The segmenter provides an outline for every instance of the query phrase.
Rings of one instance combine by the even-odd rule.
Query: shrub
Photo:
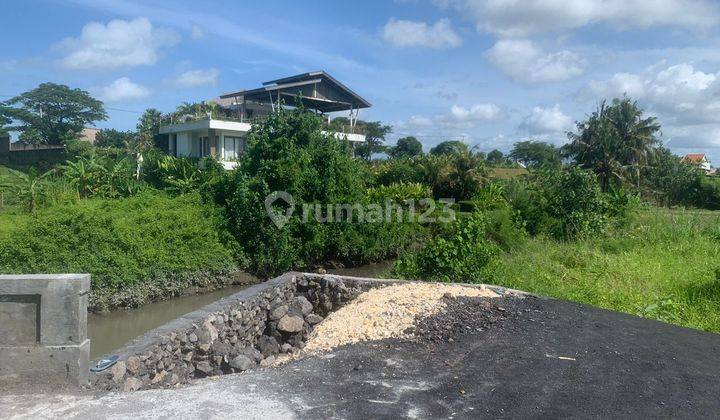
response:
[[[367,190],[367,198],[369,202],[383,204],[387,198],[388,199],[396,203],[402,203],[408,200],[415,200],[415,202],[430,197],[430,192],[428,187],[419,183],[411,183],[399,182],[388,185],[389,186],[381,185]]]
[[[609,200],[607,195],[602,193],[596,177],[593,173],[576,167],[562,170],[544,170],[539,172],[528,182],[514,181],[507,184],[507,198],[522,218],[529,233],[534,234],[547,234],[558,239],[572,239],[599,233],[612,220],[617,220],[628,215],[630,199],[618,191],[616,199]]]
[[[375,161],[372,169],[377,185],[383,185],[388,186],[394,183],[404,183],[411,184],[424,182],[425,178],[420,166],[418,164],[420,158],[396,158],[383,161]]]
[[[198,195],[171,198],[159,192],[147,192],[131,198],[112,200],[93,199],[80,201],[76,204],[55,206],[26,216],[28,221],[20,224],[10,233],[0,237],[0,271],[8,273],[57,273],[78,272],[91,274],[93,291],[108,295],[134,284],[138,284],[173,273],[221,271],[237,267],[233,242],[220,228],[217,210],[201,204]]]
[[[491,271],[490,267],[494,257],[500,252],[500,248],[494,243],[486,239],[487,231],[487,217],[481,212],[474,212],[468,216],[440,227],[441,230],[437,236],[429,240],[419,251],[407,254],[397,261],[393,269],[394,274],[403,278],[442,281],[481,282]]]
[[[225,209],[229,228],[250,259],[252,270],[261,275],[270,275],[297,267],[304,267],[330,260],[358,263],[390,257],[409,243],[415,231],[409,223],[354,223],[344,222],[321,223],[312,215],[303,221],[302,212],[306,205],[351,204],[368,202],[366,181],[370,178],[366,164],[353,157],[348,143],[323,133],[321,119],[298,108],[291,111],[281,110],[268,117],[264,122],[254,125],[248,136],[247,152],[238,169],[215,185],[213,196]],[[295,204],[294,211],[283,227],[277,228],[268,216],[265,206],[265,198],[275,191],[283,191],[292,195]],[[281,215],[288,209],[288,203],[276,200],[269,209]]]

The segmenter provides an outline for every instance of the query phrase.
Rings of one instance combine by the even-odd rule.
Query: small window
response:
[[[244,152],[245,142],[244,138],[240,137],[224,136],[224,160],[237,160],[240,155]]]

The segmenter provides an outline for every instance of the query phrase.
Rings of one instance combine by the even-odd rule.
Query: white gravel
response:
[[[390,338],[402,338],[408,335],[406,331],[414,325],[416,319],[438,313],[444,309],[443,296],[499,297],[500,295],[484,286],[474,287],[448,284],[408,282],[371,290],[362,294],[345,306],[330,314],[327,318],[317,325],[308,338],[304,353],[312,353],[326,351],[339,346],[357,342]]]

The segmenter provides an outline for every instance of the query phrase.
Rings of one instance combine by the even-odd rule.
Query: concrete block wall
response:
[[[61,274],[57,275],[0,275],[0,385],[31,384],[86,385],[88,380],[90,342],[87,337],[87,300],[90,287],[90,274]]]

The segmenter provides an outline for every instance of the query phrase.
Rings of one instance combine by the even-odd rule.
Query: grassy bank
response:
[[[531,238],[520,248],[500,256],[494,282],[506,286],[553,297],[576,301],[706,331],[720,332],[720,229],[720,212],[653,209],[641,211],[629,227],[597,238],[563,242],[541,237]]]
[[[51,273],[86,272],[92,274],[91,308],[97,310],[120,306],[136,306],[159,298],[180,294],[190,286],[213,287],[228,282],[232,272],[237,268],[236,252],[228,235],[224,234],[217,211],[214,207],[201,204],[199,195],[193,194],[174,198],[156,190],[128,198],[111,200],[103,199],[86,199],[73,204],[53,206],[34,213],[0,214],[0,273]]]

